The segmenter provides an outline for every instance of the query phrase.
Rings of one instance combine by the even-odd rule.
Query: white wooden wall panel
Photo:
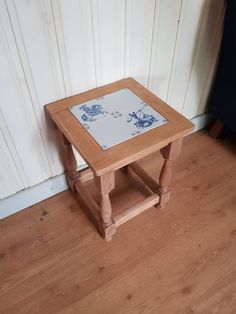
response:
[[[175,108],[190,118],[204,112],[215,68],[222,31],[222,25],[224,13],[224,0],[53,0],[0,0],[0,91],[1,95],[0,110],[0,198],[7,196],[63,172],[60,156],[60,145],[55,126],[44,114],[43,106],[49,102],[129,76],[134,77]],[[79,166],[85,162],[77,155]]]
[[[19,53],[24,70],[25,76],[30,93],[33,107],[40,128],[40,132],[43,140],[44,147],[46,151],[50,169],[50,176],[63,172],[62,164],[59,157],[58,148],[60,144],[58,140],[58,136],[51,121],[46,121],[45,114],[43,108],[44,105],[57,99],[65,97],[65,92],[58,51],[56,37],[51,9],[50,2],[46,0],[8,0],[7,4]]]
[[[198,42],[195,52],[195,55],[188,87],[186,97],[183,106],[183,114],[187,117],[191,118],[201,112],[200,108],[205,87],[207,83],[213,81],[209,79],[209,75],[212,71],[211,72],[211,68],[215,68],[214,60],[216,60],[217,52],[216,46],[219,42],[218,34],[217,29],[221,29],[223,12],[224,12],[224,3],[222,0],[219,4],[219,0],[206,0],[206,4],[200,28]],[[200,106],[196,106],[197,103]]]
[[[93,29],[94,35],[95,60],[96,64],[96,70],[97,84],[98,86],[124,78],[125,68],[124,70],[125,30],[125,0],[91,0],[92,6]]]
[[[66,96],[73,95],[96,87],[95,60],[93,38],[91,7],[90,1],[84,0],[70,0],[68,6],[68,0],[52,0],[52,5],[55,24],[58,42],[59,51],[63,73],[66,92]],[[78,153],[74,150],[78,165],[84,164],[84,161]]]
[[[67,96],[71,95],[94,88],[96,84],[95,67],[94,58],[93,39],[92,22],[90,1],[84,0],[53,0],[52,2],[58,40],[59,48],[65,81]]]
[[[167,98],[167,102],[178,111],[182,113],[184,102],[194,58],[195,51],[198,37],[198,33],[205,2],[204,0],[183,0],[181,9],[180,22],[176,41],[176,45],[172,68],[170,81],[168,93]]]
[[[150,64],[150,58],[152,41],[153,29],[153,22],[155,10],[155,0],[126,0],[126,26],[125,57],[125,76],[127,77],[131,76],[147,87],[148,81],[149,70]]]
[[[14,169],[15,176],[21,180],[17,179],[16,179],[18,183],[17,184],[18,187],[19,185],[22,189],[29,186],[29,182],[28,181],[22,164],[15,146],[12,138],[5,121],[1,111],[0,112],[0,127],[2,139],[1,143],[2,143],[0,147],[2,148],[5,153],[1,156],[9,156],[9,161],[12,166],[14,162],[14,167],[10,167],[13,169],[15,167],[16,171]],[[15,183],[13,183],[13,186],[15,186]],[[0,197],[1,199],[1,195],[0,193]],[[12,163],[11,161],[12,158]]]
[[[25,187],[35,184],[43,180],[47,179],[50,174],[47,162],[47,157],[42,142],[37,122],[35,118],[34,112],[31,101],[20,60],[18,55],[18,51],[14,41],[14,38],[7,15],[7,12],[4,4],[1,0],[0,5],[1,28],[0,47],[0,67],[1,97],[0,108],[2,116],[5,122],[8,133],[14,144],[14,148],[20,160],[24,173],[25,178],[24,179]],[[7,134],[5,134],[5,138],[7,138]]]
[[[152,51],[150,71],[149,82],[149,88],[162,99],[166,101],[167,97],[169,83],[174,53],[175,49],[176,37],[178,29],[180,15],[181,5],[181,0],[157,0],[156,3],[155,18],[153,36]]]
[[[21,180],[19,173],[12,157],[9,150],[2,132],[0,131],[0,148],[1,146],[0,153],[0,190],[1,192],[0,199],[8,196],[15,193],[16,192],[22,190],[24,187],[23,183]]]

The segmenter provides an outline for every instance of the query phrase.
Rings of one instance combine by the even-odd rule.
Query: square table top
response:
[[[114,92],[71,107],[70,110],[80,123],[85,127],[88,132],[104,150],[128,140],[133,137],[146,132],[153,128],[158,127],[168,122],[168,120],[151,107],[129,89],[125,88]]]
[[[158,150],[174,140],[183,137],[191,132],[194,126],[191,122],[176,111],[132,78],[127,78],[80,94],[62,99],[46,105],[46,110],[49,114],[60,130],[67,138],[95,173],[97,175],[101,175],[126,165]],[[158,117],[164,118],[163,123],[159,127],[149,128],[147,132],[141,133],[137,136],[128,139],[124,141],[115,142],[107,149],[102,148],[95,139],[96,135],[92,136],[86,129],[86,124],[82,124],[81,116],[78,113],[76,105],[83,104],[98,98],[110,95],[117,92],[122,93],[126,88],[138,97],[146,104],[151,107],[150,110],[154,111]],[[106,131],[111,133],[111,130]]]

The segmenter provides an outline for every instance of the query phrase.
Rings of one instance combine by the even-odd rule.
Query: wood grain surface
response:
[[[164,210],[153,207],[121,226],[111,242],[105,242],[99,235],[89,219],[85,205],[78,205],[77,200],[70,191],[62,193],[29,208],[19,213],[0,221],[0,313],[78,313],[89,314],[122,313],[174,314],[185,313],[206,314],[210,313],[227,314],[236,313],[236,197],[235,137],[232,141],[225,138],[214,140],[203,132],[187,136],[180,158],[174,162],[175,175],[172,182],[173,196]],[[143,197],[132,185],[123,171],[116,179],[116,187],[111,194],[111,200],[117,215],[125,203],[129,207]],[[162,165],[163,160],[158,152],[141,161],[142,166],[156,179],[158,175],[156,169]]]

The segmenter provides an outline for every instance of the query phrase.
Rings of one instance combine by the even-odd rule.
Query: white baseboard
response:
[[[19,211],[35,204],[39,202],[55,195],[68,189],[68,187],[64,173],[55,177],[49,179],[27,189],[21,191],[4,199],[0,200],[0,220],[13,214]],[[191,121],[195,124],[195,128],[193,132],[195,132],[203,128],[208,124],[211,119],[208,113],[192,118]],[[79,168],[82,169],[86,167],[86,165],[83,165]]]
[[[19,211],[35,204],[50,197],[51,197],[68,189],[66,178],[64,173],[60,175],[56,176],[40,183],[36,185],[21,191],[6,198],[0,200],[0,220],[13,214]],[[86,164],[79,166],[78,170],[82,170],[82,169],[86,168]]]
[[[212,118],[210,114],[206,113],[195,117],[191,119],[192,123],[196,126],[195,127],[192,133],[196,132],[205,127],[212,121]]]
[[[65,176],[66,175],[62,174],[42,182],[36,185],[21,191],[4,199],[0,200],[0,220],[15,213],[21,210],[59,193],[68,189],[68,187]]]

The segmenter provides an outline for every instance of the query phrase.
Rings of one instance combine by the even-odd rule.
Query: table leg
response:
[[[74,193],[75,191],[74,185],[79,176],[77,170],[77,164],[72,147],[71,143],[69,142],[67,138],[63,135],[63,139],[65,147],[65,153],[66,171],[66,175],[68,184],[70,188]]]
[[[105,174],[104,175],[95,177],[95,180],[100,196],[101,221],[100,226],[101,232],[104,237],[107,241],[111,240],[113,235],[116,231],[115,223],[114,222],[112,218],[112,208],[110,200],[109,193],[115,188],[114,172],[110,172]]]
[[[165,160],[160,174],[159,181],[159,191],[160,199],[159,206],[161,207],[165,207],[165,205],[168,201],[170,197],[170,191],[169,187],[171,179],[172,173],[172,161],[177,158],[180,152],[182,143],[182,138],[179,139],[174,141],[170,143],[165,147],[161,149],[161,153]]]

